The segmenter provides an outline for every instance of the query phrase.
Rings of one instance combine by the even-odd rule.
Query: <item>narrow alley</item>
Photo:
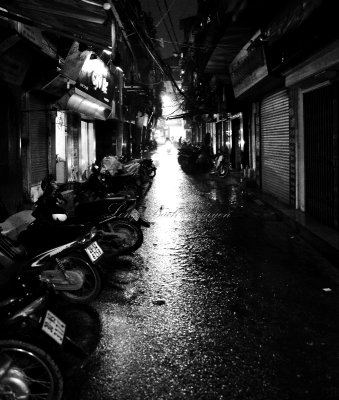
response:
[[[273,209],[249,196],[245,186],[235,174],[222,179],[209,174],[187,176],[179,167],[175,148],[168,154],[164,146],[160,146],[152,157],[157,167],[157,174],[144,201],[144,216],[151,224],[150,228],[144,228],[144,245],[132,255],[111,260],[106,269],[106,283],[104,289],[94,306],[99,312],[102,320],[102,337],[98,348],[85,367],[69,380],[65,399],[98,400],[220,399],[287,400],[334,400],[339,398],[339,347],[337,338],[339,331],[339,274],[337,269],[315,251],[284,223]]]

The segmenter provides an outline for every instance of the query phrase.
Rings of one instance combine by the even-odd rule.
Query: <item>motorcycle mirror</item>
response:
[[[57,221],[62,222],[66,221],[67,217],[67,215],[65,214],[52,214],[52,217],[54,221]]]

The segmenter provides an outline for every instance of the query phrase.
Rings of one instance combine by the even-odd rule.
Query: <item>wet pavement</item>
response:
[[[99,346],[84,368],[68,382],[66,400],[118,400],[201,399],[334,400],[339,398],[339,271],[307,244],[267,205],[249,195],[240,180],[235,175],[221,180],[208,174],[189,176],[182,172],[177,162],[175,149],[170,155],[160,147],[153,157],[158,171],[143,203],[145,219],[151,222],[151,227],[144,230],[144,245],[132,255],[111,260],[106,271],[105,288],[94,306],[100,312],[103,328]]]

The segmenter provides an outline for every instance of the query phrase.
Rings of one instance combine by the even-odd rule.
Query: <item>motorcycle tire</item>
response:
[[[58,366],[49,354],[35,345],[18,340],[0,340],[0,355],[9,361],[9,367],[5,373],[0,378],[0,399],[17,399],[28,398],[33,399],[38,398],[42,400],[61,400],[63,393],[63,380],[61,372]]]
[[[148,175],[148,177],[153,178],[156,176],[156,169],[154,166],[153,168],[149,168],[147,171]]]
[[[183,162],[181,165],[181,169],[187,174],[193,174],[195,167],[193,163],[189,162]]]
[[[221,164],[218,170],[218,174],[220,177],[224,177],[228,175],[229,171],[229,168],[225,165]]]
[[[65,269],[68,270],[79,271],[84,277],[84,283],[82,287],[78,290],[72,291],[60,291],[59,293],[62,298],[67,301],[71,303],[80,304],[87,304],[91,302],[96,299],[101,291],[102,283],[102,279],[97,267],[89,262],[80,254],[75,253],[73,254],[69,254],[60,259]]]
[[[143,242],[143,233],[140,227],[135,224],[134,223],[124,219],[117,219],[106,223],[103,227],[103,231],[115,235],[117,240],[114,239],[110,240],[103,239],[97,241],[107,255],[124,255],[129,254],[140,248]]]
[[[79,304],[70,306],[69,304],[61,303],[51,310],[66,324],[66,330],[65,335],[69,338],[72,343],[72,346],[68,344],[63,346],[63,350],[60,359],[61,365],[65,376],[71,376],[77,373],[78,368],[83,367],[99,345],[102,334],[102,323],[99,312],[92,306],[87,304]],[[75,350],[73,346],[77,346]]]

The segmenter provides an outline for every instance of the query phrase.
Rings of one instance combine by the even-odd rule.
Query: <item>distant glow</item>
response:
[[[177,141],[178,141],[180,137],[185,138],[186,134],[186,130],[181,126],[171,126],[170,129],[170,135],[172,139],[172,137]],[[178,120],[181,121],[181,120],[182,119]]]
[[[177,171],[179,167],[178,167],[176,151],[169,152],[168,154],[166,145],[159,147],[158,151],[160,166],[158,173],[159,171],[159,177],[157,180],[157,188],[158,200],[161,204],[165,211],[176,211],[184,201],[182,197],[178,194],[178,175]],[[170,144],[174,151],[176,149]]]
[[[104,49],[103,52],[109,55],[113,53],[112,52],[111,50]]]
[[[166,95],[163,95],[162,98],[163,106],[165,107],[169,107],[167,106],[171,105],[172,102],[170,96]]]
[[[239,140],[239,145],[242,151],[244,150],[244,147],[245,141],[242,139]]]

